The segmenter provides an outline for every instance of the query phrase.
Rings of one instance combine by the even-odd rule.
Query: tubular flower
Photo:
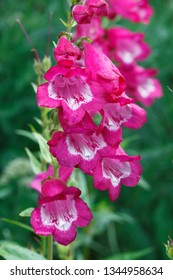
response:
[[[67,67],[69,67],[75,64],[76,60],[79,60],[81,56],[81,52],[79,48],[73,44],[65,37],[61,37],[59,40],[57,45],[55,49],[54,50],[54,55],[56,62],[60,65]]]
[[[92,175],[94,169],[98,161],[101,157],[101,154],[106,153],[109,149],[109,148],[102,135],[97,132],[97,127],[92,121],[89,116],[86,115],[83,120],[74,126],[68,127],[63,125],[66,129],[64,132],[58,131],[53,134],[52,139],[47,142],[50,147],[50,151],[52,155],[56,158],[60,165],[70,167],[74,167],[74,166],[78,167],[87,174]]]
[[[121,72],[124,76],[126,80],[126,84],[127,86],[126,90],[126,94],[137,99],[139,101],[146,106],[149,106],[154,102],[155,98],[159,98],[163,95],[162,88],[159,82],[156,78],[152,78],[157,74],[157,69],[146,69],[140,66],[134,64],[133,67],[128,68],[130,67],[120,66],[119,68]]]
[[[84,2],[83,0],[83,5],[75,5],[72,10],[73,17],[78,24],[86,24],[90,23],[93,16],[95,15],[100,16],[104,16],[108,15],[109,7],[106,1],[104,0],[85,0]]]
[[[104,53],[92,45],[87,43],[85,43],[84,48],[84,55],[85,65],[86,69],[90,72],[91,78],[91,79],[95,81],[103,87],[106,93],[107,93],[113,98],[123,93],[126,86],[125,84],[124,77],[123,77],[118,69]]]
[[[148,4],[148,0],[109,0],[110,8],[111,12],[111,17],[116,16],[114,15],[119,15],[125,18],[134,22],[141,22],[147,24],[149,21],[153,13],[153,8]]]
[[[47,171],[45,171],[38,173],[30,183],[31,188],[32,188],[41,193],[42,183],[42,182],[50,177],[53,177],[54,173],[54,169],[52,165],[49,165]],[[73,171],[73,168],[63,167],[65,166],[60,166],[59,169],[58,175],[61,180],[65,182],[69,179],[70,176]]]
[[[120,193],[121,188],[121,184],[123,184],[127,186],[136,186],[140,179],[140,177],[142,170],[141,166],[139,162],[140,158],[140,156],[129,156],[125,154],[123,150],[119,148],[114,156],[109,157],[104,157],[98,162],[93,175],[94,181],[94,187],[103,191],[108,190],[110,200],[113,201],[117,199]]]
[[[91,113],[91,111],[99,111],[110,98],[113,98],[122,93],[125,87],[124,79],[117,68],[113,64],[101,51],[97,51],[94,47],[89,44],[85,43],[84,52],[85,57],[84,66],[79,67],[77,64],[71,65],[77,58],[78,52],[71,52],[71,43],[66,44],[66,56],[64,52],[61,58],[59,51],[57,53],[58,46],[61,46],[62,40],[60,40],[55,50],[57,56],[58,65],[52,66],[43,77],[49,82],[47,82],[38,86],[36,98],[37,100],[38,106],[53,108],[63,108],[63,112],[66,119],[69,124],[72,124],[81,120],[86,112]],[[69,58],[69,53],[73,54]],[[62,62],[63,66],[58,64]],[[97,62],[99,58],[100,63]],[[67,50],[69,45],[69,51]],[[93,52],[93,55],[89,52]],[[66,68],[64,65],[65,62]]]
[[[105,32],[101,25],[101,19],[97,17],[93,17],[90,23],[88,24],[80,24],[76,26],[75,34],[74,35],[73,40],[75,40],[81,37],[87,37],[92,40],[95,41],[98,39],[102,38]]]
[[[111,145],[115,145],[115,142],[118,146],[122,140],[122,126],[123,126],[134,129],[138,129],[143,126],[143,125],[146,121],[146,111],[137,105],[132,103],[132,98],[130,102],[129,100],[129,104],[125,104],[123,105],[118,102],[116,103],[107,103],[103,108],[101,111],[102,119],[101,128],[102,126],[102,133],[107,144]]]
[[[87,226],[90,222],[92,218],[92,214],[86,203],[79,197],[81,193],[79,189],[73,186],[67,187],[65,183],[58,179],[48,179],[43,183],[42,188],[42,197],[39,203],[39,207],[34,209],[31,215],[31,224],[33,228],[35,233],[40,235],[45,236],[52,234],[55,240],[59,243],[63,245],[67,245],[75,239],[77,231],[76,230],[77,227],[82,227]]]
[[[123,64],[128,64],[126,65],[132,64],[138,61],[146,59],[149,55],[151,51],[150,50],[149,46],[144,42],[143,43],[144,34],[142,33],[133,32],[127,29],[119,27],[114,27],[116,28],[111,28],[106,31],[112,53],[115,60]]]

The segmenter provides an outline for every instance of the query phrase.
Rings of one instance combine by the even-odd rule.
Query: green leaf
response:
[[[30,139],[35,142],[37,142],[34,136],[32,135],[34,134],[28,131],[22,130],[16,130],[16,134],[23,136]]]
[[[32,212],[34,209],[35,208],[28,208],[19,213],[19,216],[24,217],[30,217]]]
[[[138,185],[145,190],[148,191],[152,188],[151,187],[147,181],[142,177],[141,178],[138,184]]]
[[[38,142],[40,149],[41,154],[43,158],[47,163],[51,163],[52,161],[51,156],[49,150],[49,146],[48,148],[47,142],[43,137],[42,135],[36,132],[33,132],[33,134],[36,138]]]
[[[145,248],[147,249],[139,250],[140,251],[125,252],[114,255],[107,258],[105,259],[108,260],[136,260],[140,259],[146,255],[151,253],[153,250],[153,248]]]
[[[63,20],[60,18],[59,19],[64,26],[67,27],[67,23]]]
[[[37,87],[38,87],[35,83],[31,83],[33,89],[36,94],[37,92]]]
[[[28,148],[25,148],[25,150],[29,158],[31,167],[34,173],[36,174],[40,173],[41,169],[41,164],[37,159],[30,151]]]
[[[7,241],[0,241],[0,255],[7,260],[46,260],[43,256],[33,251],[23,247],[17,244]]]
[[[42,120],[36,117],[34,117],[34,119],[42,128],[43,124]]]
[[[13,220],[5,218],[2,218],[2,221],[12,224],[13,224],[26,230],[33,232],[33,229],[29,226],[23,223]]]

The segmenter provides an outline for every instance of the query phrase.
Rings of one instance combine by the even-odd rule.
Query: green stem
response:
[[[43,256],[45,257],[46,253],[46,237],[41,237],[41,251]]]
[[[52,235],[49,235],[47,238],[47,256],[48,260],[53,260],[53,239]]]

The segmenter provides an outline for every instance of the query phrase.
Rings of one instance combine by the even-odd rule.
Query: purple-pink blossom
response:
[[[115,146],[115,142],[118,146],[122,140],[122,126],[123,126],[134,129],[138,129],[143,126],[146,121],[146,113],[144,109],[135,104],[133,100],[129,99],[128,103],[121,105],[123,104],[118,102],[116,103],[108,103],[104,106],[102,110],[101,109],[102,120],[101,124],[103,137],[107,144],[112,145],[110,146]]]
[[[134,22],[141,22],[147,24],[149,21],[153,13],[153,8],[149,5],[148,0],[109,0],[110,8],[110,13],[111,17],[116,16],[114,15],[119,15],[124,18],[125,18]]]
[[[157,75],[157,70],[155,69],[146,69],[141,66],[134,64],[134,65],[130,67],[126,67],[122,64],[119,68],[121,72],[124,76],[126,80],[126,86],[127,84],[126,92],[128,95],[138,100],[143,104],[146,106],[150,106],[154,101],[156,98],[160,98],[163,95],[162,88],[159,82],[155,77],[156,73]]]
[[[98,163],[96,167],[93,175],[94,181],[94,187],[100,190],[105,191],[103,190],[108,190],[110,200],[113,201],[117,199],[120,193],[122,183],[123,184],[127,186],[136,186],[140,179],[140,176],[142,172],[142,170],[141,166],[139,162],[140,158],[140,156],[130,156],[126,155],[122,148],[119,148],[114,156],[106,156],[101,159]]]
[[[62,58],[58,51],[57,65],[53,66],[45,73],[44,77],[47,82],[38,86],[36,98],[37,100],[38,106],[53,108],[63,108],[64,115],[67,121],[71,124],[78,122],[82,119],[86,112],[91,113],[100,110],[103,106],[110,98],[114,99],[124,91],[125,85],[124,79],[116,66],[110,61],[108,57],[86,42],[84,46],[84,65],[79,66],[78,63],[71,65],[77,59],[77,55],[76,51],[72,52],[73,46],[65,41],[67,49],[66,50],[67,56],[63,53]],[[58,45],[61,46],[62,40],[60,40],[54,52],[57,54]],[[71,57],[68,53],[72,53]],[[61,65],[63,61],[63,66]]]
[[[39,193],[41,193],[42,183],[45,180],[54,176],[54,167],[51,165],[49,165],[47,171],[43,171],[37,174],[30,183],[30,187],[34,189]],[[59,166],[58,172],[58,176],[62,181],[67,182],[69,178],[73,171],[73,168],[68,167],[64,166]]]
[[[54,47],[54,55],[56,62],[60,65],[67,67],[69,67],[75,64],[76,60],[79,60],[81,57],[81,52],[79,48],[75,45],[70,42],[66,37],[61,37],[59,40],[57,45],[55,49]]]
[[[42,185],[42,196],[39,202],[39,207],[34,209],[31,215],[31,224],[33,228],[35,233],[40,235],[45,236],[52,234],[55,240],[59,243],[63,245],[67,245],[73,241],[76,237],[77,232],[76,229],[78,227],[84,227],[88,225],[92,219],[92,214],[89,208],[85,202],[80,198],[81,192],[78,188],[72,186],[68,188],[65,183],[58,179],[47,179]]]
[[[108,3],[104,0],[84,0],[83,3],[84,4],[76,5],[74,6],[72,10],[73,17],[78,24],[86,24],[91,22],[93,16],[107,16],[109,12],[109,8]]]
[[[133,32],[127,29],[120,27],[113,27],[115,28],[111,28],[106,31],[107,38],[108,38],[111,51],[111,54],[115,60],[116,61],[120,63],[129,65],[134,63],[145,59],[149,56],[151,51],[149,46],[143,41],[144,37],[144,33]]]

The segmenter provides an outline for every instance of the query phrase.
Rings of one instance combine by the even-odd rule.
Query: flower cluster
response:
[[[88,225],[92,218],[91,212],[86,204],[80,197],[81,191],[73,186],[67,186],[67,181],[75,168],[79,168],[84,173],[93,177],[94,187],[102,191],[107,190],[111,201],[115,201],[119,196],[122,184],[126,186],[136,186],[139,181],[142,170],[140,163],[140,156],[128,156],[121,146],[123,140],[122,133],[123,127],[138,129],[146,122],[146,111],[136,104],[133,96],[147,105],[151,103],[156,95],[156,88],[160,86],[157,81],[150,77],[156,74],[154,70],[146,70],[136,65],[136,62],[146,58],[151,50],[143,40],[143,33],[134,33],[124,28],[117,27],[104,30],[101,25],[101,17],[106,16],[110,18],[120,15],[133,20],[147,22],[152,13],[152,8],[144,1],[111,1],[99,0],[84,0],[72,6],[72,15],[77,23],[76,32],[71,40],[65,33],[61,35],[54,50],[55,65],[51,67],[44,75],[45,83],[38,86],[36,97],[38,106],[52,109],[57,112],[57,117],[59,121],[59,128],[51,134],[51,139],[48,139],[48,144],[51,155],[57,160],[59,171],[58,177],[54,176],[54,166],[49,166],[48,170],[37,175],[31,183],[31,187],[39,191],[39,207],[32,212],[31,223],[36,233],[42,235],[52,234],[55,240],[65,246],[75,239],[77,226],[82,227]],[[93,43],[83,40],[83,36],[89,37]],[[113,64],[112,59],[119,63],[118,68]],[[96,122],[97,117],[100,121]],[[129,72],[129,76],[125,74]]]
[[[103,29],[101,18],[95,14],[91,19],[89,24],[83,20],[82,24],[78,25],[76,29],[75,40],[79,37],[86,36],[92,40],[92,44],[103,51],[110,59],[116,62],[118,68],[125,78],[126,84],[126,94],[131,97],[141,102],[143,105],[148,106],[152,104],[156,98],[160,98],[162,95],[162,89],[158,80],[154,77],[157,73],[156,69],[146,69],[143,67],[138,65],[137,63],[147,58],[151,52],[150,48],[144,41],[144,33],[133,32],[123,27],[119,26]],[[119,16],[125,18],[134,22],[148,23],[153,12],[153,8],[149,5],[147,0],[127,0],[123,1],[117,0],[109,0],[109,10],[108,17],[112,19]]]

